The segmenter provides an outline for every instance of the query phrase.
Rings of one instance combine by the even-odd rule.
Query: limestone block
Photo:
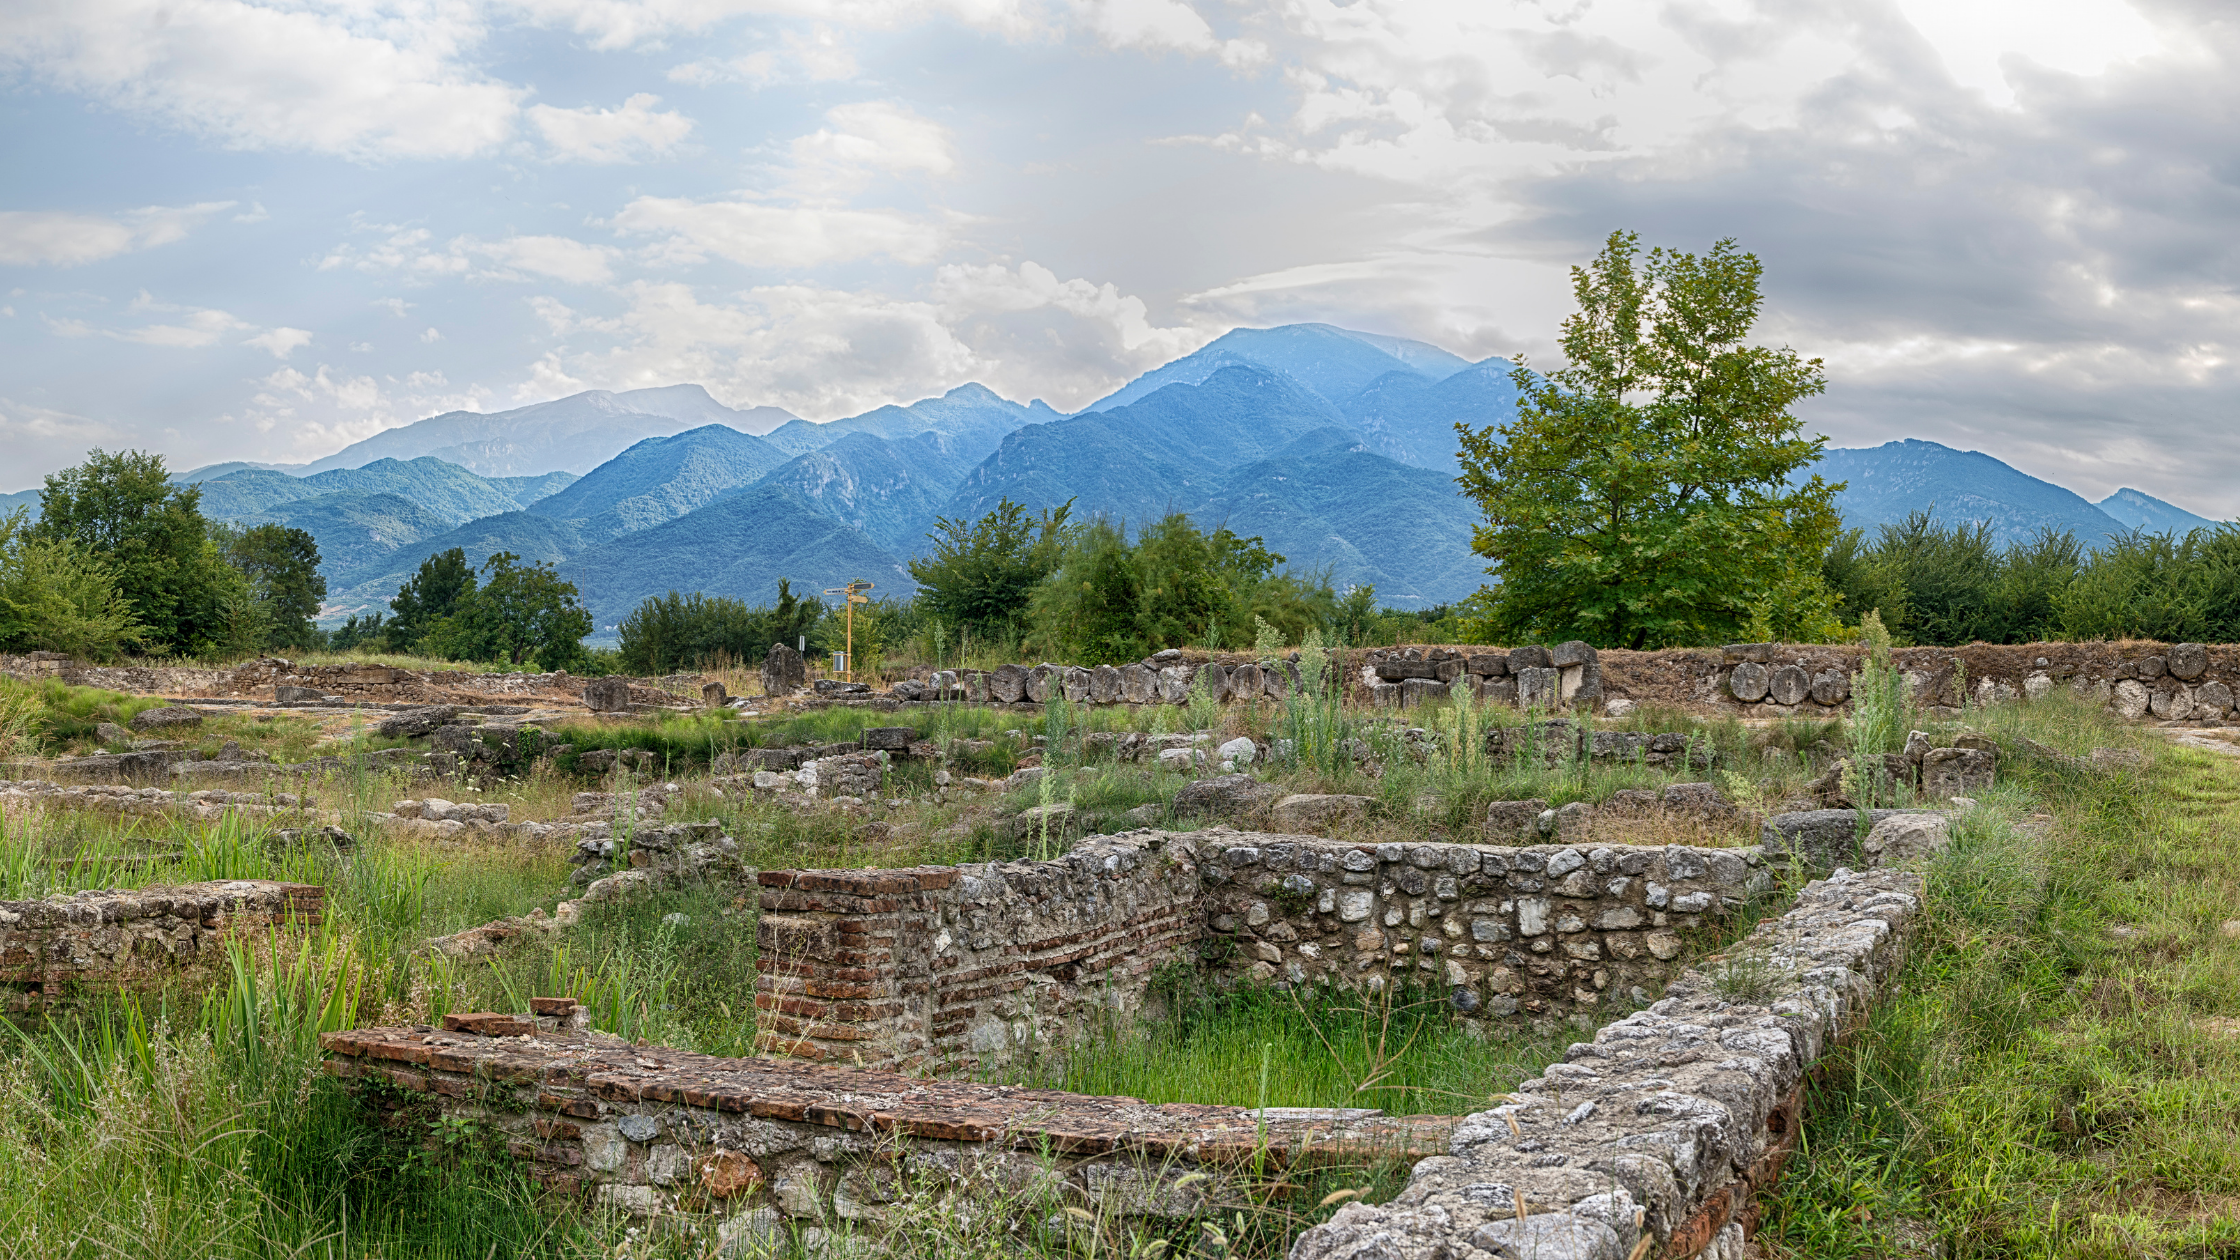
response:
[[[2193,715],[2195,704],[2192,689],[2181,683],[2170,683],[2166,682],[2153,690],[2150,696],[2150,710],[2153,716],[2165,720],[2183,720]]]
[[[2028,700],[2034,702],[2050,694],[2054,688],[2054,680],[2044,671],[2034,671],[2025,678],[2023,686],[2023,695]]]
[[[1574,640],[1558,644],[1549,650],[1549,664],[1560,669],[1565,669],[1598,663],[1598,654],[1595,648],[1583,641]]]
[[[1932,749],[1923,756],[1921,794],[1929,800],[1942,800],[1955,796],[1973,796],[1994,786],[1996,755],[1988,750],[1967,748]]]
[[[1502,677],[1509,673],[1509,653],[1479,653],[1468,656],[1465,663],[1467,673],[1478,676],[1492,678]]]
[[[139,732],[177,732],[200,726],[204,717],[199,711],[187,706],[166,706],[159,708],[145,710],[133,716],[129,721],[130,729]]]
[[[1097,666],[1091,673],[1089,701],[1095,704],[1109,704],[1118,702],[1121,697],[1121,685],[1120,670],[1108,664]]]
[[[1161,750],[1158,754],[1158,765],[1162,770],[1188,772],[1206,763],[1206,756],[1203,750],[1194,748],[1170,748]]]
[[[1151,669],[1140,663],[1133,663],[1120,669],[1120,699],[1130,704],[1145,704],[1155,702],[1158,696],[1158,677]]]
[[[1187,703],[1192,671],[1188,665],[1167,665],[1157,671],[1158,702],[1171,705],[1179,705]]]
[[[785,697],[804,688],[807,683],[807,664],[795,649],[783,644],[774,644],[760,667],[760,679],[764,695],[770,697]]]
[[[1518,692],[1517,702],[1520,707],[1545,709],[1553,709],[1560,701],[1561,674],[1556,668],[1544,666],[1529,666],[1515,671]],[[1512,663],[1517,653],[1512,652]]]
[[[1232,698],[1241,701],[1254,700],[1262,694],[1263,686],[1262,671],[1257,664],[1247,663],[1236,666],[1229,671],[1229,688]]]
[[[1363,818],[1372,801],[1366,796],[1334,794],[1292,794],[1277,802],[1272,811],[1273,822],[1280,831],[1303,834],[1323,834],[1338,824],[1356,822]]]
[[[1280,788],[1240,773],[1198,781],[1185,786],[1175,797],[1172,807],[1176,815],[1227,818],[1233,819],[1272,804],[1287,794]]]
[[[2165,676],[2168,672],[2168,663],[2165,657],[2157,655],[2143,658],[2136,663],[2136,676],[2141,679],[2150,681]]]
[[[2197,717],[2221,718],[2231,712],[2234,706],[2234,700],[2231,690],[2223,682],[2210,682],[2198,686],[2193,693]]]
[[[1840,669],[1827,669],[1813,676],[1810,689],[1811,698],[1817,703],[1828,706],[1839,706],[1849,699],[1849,676]]]
[[[630,707],[628,681],[619,677],[607,677],[593,680],[586,685],[583,696],[586,705],[593,712],[627,712]]]
[[[1000,703],[1018,703],[1026,699],[1027,681],[1027,670],[1021,665],[1008,663],[998,666],[989,679],[989,695],[991,700]]]
[[[1062,667],[1043,662],[1029,671],[1026,688],[1026,699],[1036,703],[1046,703],[1054,689],[1062,696],[1062,686],[1056,681]]]
[[[1930,813],[1906,813],[1884,819],[1873,826],[1861,845],[1869,866],[1917,866],[1943,848],[1949,839],[1947,819],[1942,815]]]
[[[1523,668],[1550,668],[1553,664],[1552,656],[1548,648],[1541,646],[1525,646],[1512,649],[1508,655],[1508,664],[1512,674]]]
[[[2112,703],[2118,715],[2128,720],[2140,720],[2148,714],[2152,696],[2144,685],[2133,679],[2124,679],[2115,684],[2112,694]]]
[[[1433,700],[1446,699],[1449,694],[1449,684],[1431,679],[1409,679],[1399,684],[1401,707],[1412,708]]]
[[[1093,687],[1093,676],[1090,670],[1076,666],[1065,668],[1063,675],[1063,693],[1067,701],[1078,704],[1091,702]]]
[[[1229,676],[1226,668],[1214,662],[1208,662],[1196,669],[1193,678],[1193,688],[1200,690],[1217,702],[1226,700],[1229,696]]]
[[[2199,678],[2208,670],[2209,662],[2206,647],[2199,643],[2181,643],[2171,649],[2166,659],[2169,674],[2181,680],[2190,682]]]
[[[1753,703],[1764,699],[1768,693],[1770,682],[1768,669],[1762,663],[1746,661],[1735,666],[1730,675],[1728,685],[1731,694],[1738,700],[1748,703]]]
[[[1219,745],[1217,755],[1225,765],[1243,766],[1251,764],[1257,757],[1257,748],[1250,738],[1241,736]]]
[[[1532,842],[1536,835],[1535,823],[1540,814],[1548,809],[1547,801],[1540,799],[1491,802],[1488,806],[1485,824],[1485,835],[1488,840],[1497,843]]]
[[[1773,703],[1790,706],[1801,704],[1810,695],[1811,683],[1809,675],[1800,667],[1793,665],[1784,665],[1771,670],[1768,682],[1768,696]]]

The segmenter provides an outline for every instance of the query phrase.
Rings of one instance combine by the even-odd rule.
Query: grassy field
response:
[[[1770,1203],[1765,1249],[1773,1257],[2210,1257],[2240,1255],[2240,938],[2240,855],[2240,765],[2220,756],[2162,744],[2088,709],[1998,708],[1977,718],[1995,732],[2027,735],[2071,753],[2107,746],[2142,746],[2149,758],[2139,771],[2082,771],[2032,756],[2006,759],[2000,787],[1958,825],[1954,850],[1932,873],[1927,924],[1892,995],[1852,1043],[1835,1053],[1810,1098],[1805,1150]]]
[[[708,1256],[709,1239],[643,1232],[574,1201],[544,1197],[470,1133],[444,1129],[422,1144],[388,1141],[317,1068],[317,1032],[355,1024],[429,1022],[454,1009],[521,1009],[532,993],[576,996],[605,1031],[721,1054],[745,1054],[753,1042],[753,908],[734,887],[694,887],[588,912],[578,929],[491,960],[455,961],[421,949],[427,938],[554,904],[566,895],[572,845],[447,844],[386,832],[367,817],[406,796],[438,794],[509,803],[516,819],[560,820],[585,782],[548,767],[471,792],[368,773],[334,774],[311,789],[356,845],[278,845],[268,824],[112,820],[65,812],[12,812],[0,829],[0,897],[216,877],[301,879],[328,887],[328,922],[284,951],[235,960],[231,981],[210,994],[88,1003],[76,1013],[0,1035],[0,1255],[284,1257]],[[1293,703],[1128,713],[1055,705],[1036,717],[957,704],[896,716],[838,708],[770,722],[706,717],[563,727],[554,736],[586,746],[650,748],[687,788],[670,820],[717,819],[758,868],[877,866],[1006,859],[1052,853],[1080,830],[1122,830],[1143,806],[1164,823],[1186,775],[1104,759],[1093,733],[1167,730],[1201,717],[1219,735],[1291,739],[1297,756],[1261,773],[1293,790],[1359,793],[1373,800],[1357,840],[1471,836],[1485,801],[1537,796],[1558,804],[1691,777],[1638,765],[1492,764],[1482,750],[1490,714],[1464,705],[1409,713],[1404,721]],[[1299,1002],[1282,993],[1219,993],[1178,974],[1162,982],[1169,1018],[1009,1069],[1010,1081],[1168,1101],[1468,1113],[1534,1073],[1572,1037],[1475,1037],[1430,1000]],[[898,1208],[899,1255],[1135,1255],[1280,1256],[1298,1229],[1335,1211],[1338,1190],[1379,1199],[1404,1181],[1405,1164],[1388,1159],[1270,1185],[1256,1200],[1152,1235],[1111,1221],[1075,1221],[1047,1202],[1000,1205],[1033,1229],[990,1235],[929,1194]],[[869,812],[801,811],[687,779],[722,747],[830,742],[903,720],[957,752],[953,773],[999,776],[1028,763],[1047,772],[1020,790],[942,791],[925,764],[897,765],[883,803]],[[1795,796],[1835,728],[1812,722],[1759,730],[1653,714],[1628,719],[1635,729],[1692,729],[1730,793],[1767,803]],[[1061,800],[1076,806],[1071,831],[1021,834],[1010,821],[1021,810]],[[226,736],[288,756],[302,736],[285,723],[246,722]],[[1839,1174],[1808,1162],[1781,1226],[1801,1239],[1813,1212],[1807,1189]],[[2042,790],[2027,769],[1979,817],[2028,819],[2016,793]],[[1643,834],[1645,842],[1749,843],[1749,824],[1718,834]],[[1846,1221],[1847,1202],[1813,1218]]]

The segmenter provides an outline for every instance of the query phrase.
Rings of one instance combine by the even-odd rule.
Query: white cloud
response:
[[[294,350],[310,343],[314,336],[308,330],[280,327],[246,339],[242,344],[262,349],[283,360],[289,357]]]
[[[1076,19],[1108,46],[1121,49],[1174,50],[1196,54],[1215,54],[1228,64],[1241,67],[1260,64],[1268,59],[1268,48],[1257,41],[1243,40],[1220,41],[1203,17],[1185,0],[1072,0]]]
[[[114,216],[56,211],[0,211],[0,264],[75,266],[182,240],[208,217],[236,205],[228,200],[177,207],[146,207]]]
[[[621,252],[609,246],[589,245],[569,238],[556,236],[516,236],[492,242],[465,241],[463,247],[466,251],[486,257],[497,267],[577,284],[605,284],[613,279],[611,262]]]
[[[759,87],[798,82],[814,83],[852,80],[859,74],[859,65],[853,51],[830,26],[820,25],[808,31],[788,30],[781,34],[779,46],[729,58],[705,58],[673,67],[666,76],[673,82],[702,87],[727,82],[744,82]]]
[[[619,389],[696,380],[735,405],[770,403],[812,418],[828,418],[933,395],[975,379],[1011,397],[1043,396],[1066,408],[1085,404],[1148,368],[1196,348],[1219,330],[1209,327],[1161,328],[1148,318],[1144,302],[1109,285],[1068,279],[1030,262],[1014,270],[1000,266],[945,266],[918,298],[804,285],[762,286],[723,300],[706,300],[682,282],[627,285],[628,308],[613,317],[588,315],[548,298],[532,299],[532,307],[551,332],[584,348],[549,350],[533,364],[515,396],[527,402],[595,387]]]
[[[305,150],[359,159],[461,157],[489,150],[512,134],[524,89],[486,79],[466,64],[465,55],[485,34],[478,5],[450,0],[364,0],[352,5],[315,8],[232,0],[21,0],[0,8],[0,61],[61,89],[237,147]]]
[[[258,327],[220,309],[188,307],[158,302],[144,289],[127,309],[132,315],[153,312],[178,317],[172,321],[147,323],[129,327],[98,327],[78,319],[49,319],[49,324],[57,335],[68,337],[104,337],[122,342],[178,349],[196,349],[210,347],[234,332],[256,332]]]
[[[372,305],[387,310],[393,315],[400,318],[404,317],[409,310],[413,308],[413,304],[394,297],[375,299]]]
[[[802,268],[885,255],[907,263],[929,263],[940,255],[947,237],[942,223],[891,210],[861,210],[769,205],[745,201],[698,202],[681,198],[640,197],[627,205],[615,218],[614,227],[621,233],[667,237],[654,257],[659,262],[691,264],[713,255],[753,267]]]
[[[420,335],[419,340],[424,343],[432,343],[442,340],[442,335],[437,328],[431,326],[425,329]]]
[[[669,154],[691,134],[693,121],[676,112],[654,110],[661,98],[643,92],[628,97],[619,109],[606,110],[593,107],[562,109],[540,104],[527,110],[529,119],[559,159],[604,164],[627,162]]]
[[[874,174],[943,176],[952,173],[956,164],[953,138],[949,129],[893,101],[867,101],[838,106],[826,111],[825,126],[790,143],[793,167],[787,178],[788,188],[803,197],[828,197],[856,191]]]
[[[346,267],[371,273],[396,272],[418,281],[467,276],[479,279],[522,281],[532,275],[579,284],[603,284],[612,280],[612,263],[621,253],[612,246],[586,244],[570,238],[550,235],[529,235],[490,240],[461,235],[439,247],[432,244],[432,233],[422,228],[396,230],[386,226],[375,229],[389,234],[371,247],[339,245],[320,261],[320,270]],[[383,298],[372,303],[401,318],[414,305],[397,298]]]

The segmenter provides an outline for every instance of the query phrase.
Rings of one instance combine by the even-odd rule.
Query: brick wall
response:
[[[85,892],[46,900],[0,902],[0,999],[9,1013],[39,1009],[81,993],[155,989],[179,980],[207,981],[224,965],[224,943],[229,940],[258,940],[285,924],[316,925],[322,914],[324,890],[316,886],[262,881],[222,881],[169,887]]]
[[[1141,833],[1128,837],[1092,837],[1059,860],[878,871],[762,871],[757,994],[763,1049],[811,1059],[874,1066],[935,1064],[965,1071],[1044,1048],[1063,1050],[1085,1027],[1106,1019],[1130,1020],[1144,1006],[1156,968],[1188,958],[1203,926],[1195,905],[1200,882],[1193,849],[1169,837]]]

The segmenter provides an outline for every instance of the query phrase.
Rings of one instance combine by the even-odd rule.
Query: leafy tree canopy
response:
[[[96,447],[82,465],[45,477],[40,521],[30,532],[45,539],[70,539],[104,561],[143,629],[146,646],[165,653],[254,650],[259,644],[237,644],[245,615],[253,620],[247,578],[225,563],[199,510],[200,487],[171,485],[161,456],[133,450],[111,454]]]
[[[1606,647],[1641,648],[1726,641],[1752,629],[1789,638],[1820,638],[1835,628],[1834,599],[1820,578],[1820,559],[1841,526],[1831,498],[1842,486],[1794,476],[1820,458],[1826,439],[1805,437],[1790,407],[1826,387],[1821,361],[1745,342],[1761,306],[1759,260],[1723,240],[1702,256],[1657,248],[1641,259],[1635,233],[1615,232],[1592,264],[1572,271],[1578,310],[1560,326],[1568,366],[1542,375],[1520,361],[1512,376],[1520,392],[1516,421],[1479,430],[1459,424],[1463,488],[1486,512],[1472,543],[1496,581],[1483,591],[1487,637],[1514,642],[1584,639]]]
[[[1325,579],[1307,580],[1274,572],[1285,558],[1268,551],[1259,537],[1241,537],[1223,526],[1207,534],[1179,512],[1144,528],[1131,543],[1123,525],[1102,519],[1069,531],[1058,569],[1034,593],[1030,614],[1038,641],[1061,658],[1092,664],[1133,660],[1166,647],[1195,643],[1241,650],[1256,642],[1256,616],[1294,642],[1332,617],[1338,600]]]
[[[56,651],[91,660],[111,660],[145,633],[129,602],[120,594],[112,569],[100,556],[73,538],[46,538],[29,531],[24,510],[0,519],[0,652]]]
[[[427,558],[390,603],[393,615],[387,625],[387,641],[400,650],[408,649],[437,623],[451,616],[477,589],[477,580],[462,548],[455,547]]]
[[[985,641],[1013,642],[1022,637],[1034,589],[1058,566],[1072,501],[1031,519],[1022,505],[1003,498],[996,510],[969,524],[965,519],[936,518],[936,530],[927,536],[934,548],[932,555],[909,560],[910,573],[921,586],[916,600],[927,615]]]
[[[451,615],[429,628],[422,641],[435,653],[455,659],[520,664],[532,660],[544,671],[580,667],[587,657],[580,641],[595,625],[574,584],[561,580],[550,563],[522,566],[518,555],[498,551],[485,562],[481,585],[459,601]]]
[[[711,668],[726,663],[743,666],[759,665],[774,643],[795,646],[825,610],[820,599],[800,599],[791,590],[789,580],[780,579],[776,604],[756,607],[730,596],[681,595],[676,591],[644,601],[620,623],[620,666],[626,673],[660,675],[695,668]]]
[[[320,555],[315,539],[307,531],[269,523],[240,530],[214,525],[213,532],[227,561],[247,577],[253,596],[262,604],[270,620],[269,647],[309,648],[320,640],[319,632],[313,624],[327,594],[327,580],[319,573]]]

